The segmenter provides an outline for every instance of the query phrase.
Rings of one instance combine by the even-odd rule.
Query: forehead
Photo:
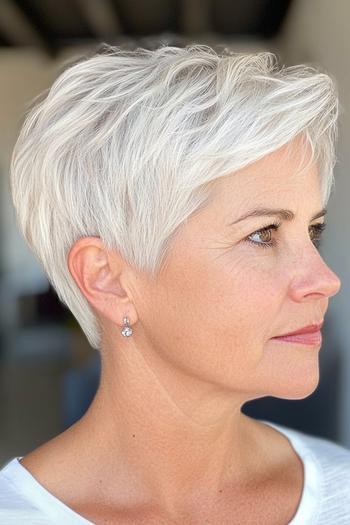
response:
[[[222,195],[224,199],[234,195],[238,198],[241,193],[245,198],[250,196],[255,199],[267,195],[283,193],[288,192],[292,198],[293,189],[296,194],[301,191],[304,193],[312,188],[313,193],[317,192],[319,186],[317,166],[313,163],[308,163],[311,159],[311,147],[297,138],[289,143],[275,150],[256,161],[233,173],[218,180],[218,190]]]

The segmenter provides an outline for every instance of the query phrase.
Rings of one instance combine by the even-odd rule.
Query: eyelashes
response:
[[[269,248],[273,247],[277,245],[279,241],[272,238],[267,241],[263,242],[253,241],[251,238],[252,236],[269,234],[271,235],[273,230],[277,231],[280,226],[281,226],[281,222],[276,222],[269,225],[254,232],[248,236],[245,240],[254,246],[261,248]],[[322,233],[326,227],[326,222],[310,225],[310,231],[316,236],[312,241],[318,250],[322,237]]]

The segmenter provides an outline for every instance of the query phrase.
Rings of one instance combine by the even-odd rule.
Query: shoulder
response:
[[[292,431],[295,435],[304,445],[306,453],[308,452],[314,456],[322,466],[325,474],[332,477],[335,481],[341,477],[350,484],[350,449],[334,441],[322,437],[316,436],[292,429]]]
[[[331,519],[335,519],[339,522],[344,523],[340,520],[347,519],[346,523],[350,523],[350,450],[344,446],[331,440],[322,437],[316,436],[286,427],[282,427],[284,432],[289,438],[302,459],[306,473],[305,474],[312,487],[320,493],[319,510],[321,516],[326,515]]]
[[[321,494],[319,509],[320,517],[327,523],[350,523],[350,450],[342,445],[327,439],[298,432],[298,438],[303,441],[307,455],[306,459],[311,466],[310,470],[314,469],[320,472],[319,479],[320,494]]]
[[[286,436],[302,460],[304,468],[303,511],[308,508],[314,507],[315,511],[314,523],[322,524],[350,524],[350,450],[341,444],[326,438],[312,435],[289,427],[263,420],[274,427]]]
[[[40,525],[46,525],[49,523],[47,517],[43,516],[42,512],[30,502],[17,485],[14,479],[12,479],[10,474],[15,458],[12,459],[0,468],[0,525],[17,525],[21,523]]]
[[[335,482],[339,477],[350,484],[350,449],[336,442],[326,438],[310,434],[293,428],[263,420],[265,422],[275,427],[283,433],[290,441],[296,450],[304,457],[316,461],[322,468],[323,474],[329,477],[330,475]]]
[[[265,420],[263,421],[273,426],[287,437],[307,468],[311,477],[317,477],[325,492],[325,497],[335,493],[345,495],[350,507],[350,449],[332,440],[317,436],[279,424],[273,423]]]

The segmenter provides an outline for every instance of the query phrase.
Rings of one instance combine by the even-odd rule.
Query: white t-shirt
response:
[[[320,437],[316,437],[266,420],[259,420],[274,427],[286,436],[301,459],[304,466],[304,484],[300,503],[296,513],[288,525],[350,525],[350,450],[332,441]],[[69,525],[89,525],[93,523],[77,513],[58,499],[40,484],[19,461],[23,456],[14,457],[5,464],[0,471],[0,525],[46,525],[50,524]]]

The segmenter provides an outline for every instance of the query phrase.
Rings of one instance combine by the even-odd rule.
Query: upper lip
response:
[[[287,336],[292,335],[310,333],[316,332],[320,330],[323,324],[323,320],[322,322],[318,323],[311,324],[303,327],[292,332],[286,333],[275,337],[278,337]]]

